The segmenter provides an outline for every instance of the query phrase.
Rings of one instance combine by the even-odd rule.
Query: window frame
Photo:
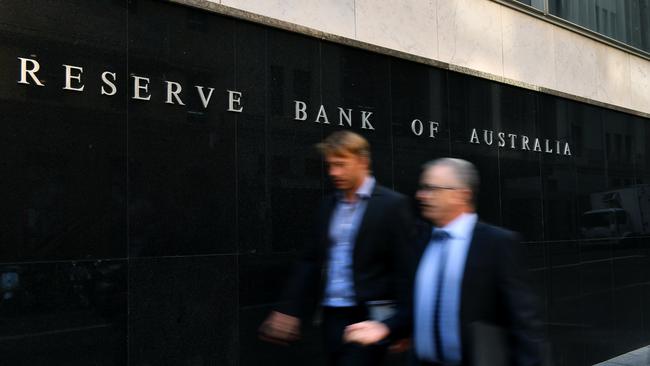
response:
[[[626,52],[635,55],[644,59],[650,61],[650,51],[646,51],[593,30],[550,13],[548,0],[543,0],[544,9],[540,9],[516,0],[492,0],[492,1],[514,9],[543,20],[560,27],[569,30]]]

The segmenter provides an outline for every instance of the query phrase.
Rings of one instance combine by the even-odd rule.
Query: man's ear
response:
[[[366,156],[360,156],[359,158],[362,164],[366,166],[367,170],[370,171],[371,169],[370,163],[370,159]]]
[[[473,206],[473,194],[471,190],[467,189],[461,189],[460,192],[462,196],[463,200],[464,203],[471,206],[472,204]]]

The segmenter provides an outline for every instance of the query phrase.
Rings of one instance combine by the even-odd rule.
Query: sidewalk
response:
[[[619,356],[598,364],[593,366],[650,366],[650,346],[646,346],[641,348]]]

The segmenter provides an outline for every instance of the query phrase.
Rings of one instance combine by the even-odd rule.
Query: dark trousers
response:
[[[453,364],[445,363],[431,362],[419,359],[416,354],[414,349],[412,349],[412,361],[410,365],[411,366],[467,366],[466,363],[461,362],[461,364]]]
[[[355,344],[344,343],[342,338],[346,326],[369,319],[366,307],[355,307],[343,308],[325,307],[323,310],[323,320],[322,324],[323,330],[325,350],[327,354],[328,361],[328,365],[333,366],[374,366],[381,365],[386,354],[388,344],[383,344],[367,346],[363,346]]]
[[[430,362],[426,361],[418,360],[417,357],[414,357],[415,359],[414,365],[421,366],[448,366],[451,364],[438,363],[434,362]],[[458,366],[462,366],[465,364],[460,364],[462,365],[456,365]]]
[[[419,366],[446,366],[445,364],[435,363],[436,362],[421,361],[417,360],[415,364]]]

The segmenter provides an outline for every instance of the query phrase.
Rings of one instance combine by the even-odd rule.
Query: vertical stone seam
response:
[[[554,27],[552,30],[552,35],[553,57],[553,70],[554,74],[553,83],[552,89],[557,90],[558,86],[558,83],[559,75],[557,66],[558,60],[557,44],[556,39],[556,30]]]
[[[440,58],[439,47],[440,49],[439,36],[439,18],[438,16],[439,10],[438,6],[439,2],[438,0],[430,0],[430,5],[432,9],[435,9],[435,24],[434,28],[436,40],[436,48],[435,50],[436,54],[435,59],[439,60]]]
[[[354,28],[354,38],[358,40],[357,23],[357,19],[356,4],[356,0],[353,0],[353,10]]]
[[[240,169],[239,164],[239,145],[238,141],[239,133],[239,114],[235,114],[234,119],[234,139],[235,185],[235,234],[236,252],[235,257],[236,289],[237,297],[236,295],[235,313],[236,321],[235,338],[234,340],[236,353],[235,358],[235,365],[239,366],[241,362],[240,358],[241,352],[241,333],[240,310],[241,297],[240,274],[240,258],[242,254],[240,239],[240,221],[239,223],[240,203],[240,181],[239,173]],[[232,40],[233,52],[234,76],[233,80],[234,90],[239,90],[238,79],[238,56],[237,52],[238,48],[238,33],[241,29],[238,24],[234,24],[234,28]]]
[[[499,6],[499,13],[500,33],[500,37],[501,59],[501,76],[505,78],[506,77],[505,72],[505,67],[504,46],[504,31],[503,14],[505,7],[501,6]]]
[[[628,96],[624,102],[625,104],[624,106],[631,109],[634,109],[633,102],[633,93],[632,82],[631,57],[633,56],[628,53],[625,53],[625,62],[627,66],[627,73],[626,77],[627,83]]]
[[[125,50],[127,82],[125,84],[125,91],[126,122],[125,126],[126,130],[126,144],[125,148],[126,170],[126,256],[126,322],[125,326],[126,340],[126,362],[127,366],[131,365],[131,320],[131,290],[130,286],[131,282],[131,269],[132,263],[130,253],[130,219],[129,210],[130,194],[129,157],[129,100],[128,83],[130,67],[129,53],[130,51],[130,31],[129,27],[130,15],[130,5],[128,0],[124,1],[126,16],[126,45]]]
[[[393,105],[392,80],[392,62],[388,62],[388,98],[389,102],[388,106],[389,110],[389,122],[391,157],[391,187],[394,191],[395,189],[395,145],[394,117],[393,110]]]

